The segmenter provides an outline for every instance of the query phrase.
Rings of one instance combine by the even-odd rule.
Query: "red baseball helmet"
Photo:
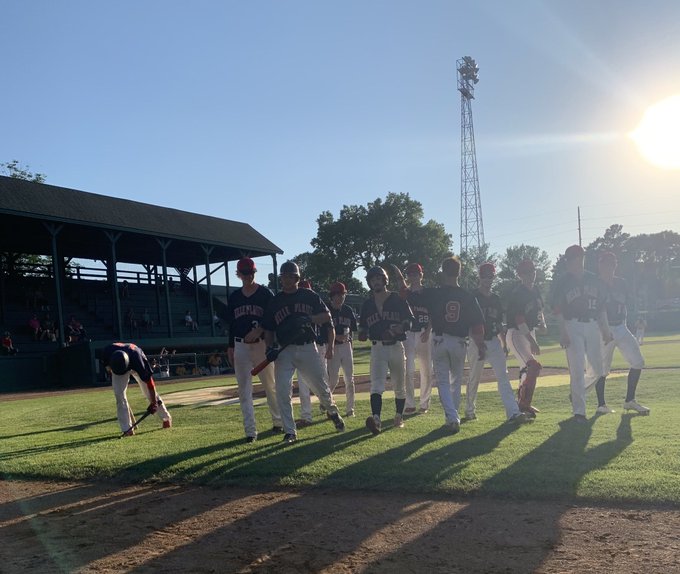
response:
[[[257,270],[254,262],[251,258],[245,257],[238,261],[237,266],[237,271],[242,274],[246,274],[249,275],[255,273]]]
[[[412,263],[407,266],[405,271],[407,275],[416,274],[416,273],[421,274],[423,273],[423,269],[421,265],[418,263]]]
[[[329,291],[331,296],[338,294],[346,294],[347,292],[346,286],[341,282],[336,282],[331,285]]]
[[[564,256],[565,256],[565,259],[570,260],[579,257],[583,257],[585,253],[584,249],[579,245],[572,245],[566,249]]]
[[[486,262],[481,264],[479,268],[479,277],[490,277],[495,276],[496,270],[494,264],[490,262]]]
[[[518,263],[516,270],[517,274],[523,274],[535,271],[535,266],[532,260],[526,259]]]

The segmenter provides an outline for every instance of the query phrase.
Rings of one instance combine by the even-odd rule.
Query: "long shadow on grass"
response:
[[[397,570],[410,572],[431,570],[422,561],[422,547],[429,548],[427,555],[435,570],[444,563],[447,571],[484,572],[532,572],[548,559],[559,538],[559,520],[569,505],[575,501],[580,481],[590,472],[603,467],[620,454],[632,443],[631,421],[632,415],[622,415],[615,439],[589,450],[587,446],[595,418],[582,426],[570,420],[560,424],[560,430],[533,451],[487,480],[478,492],[483,496],[473,498],[465,507],[388,555],[376,560],[361,571],[374,573],[393,572],[396,564]],[[528,509],[525,503],[543,498],[545,503],[533,504]]]
[[[12,434],[14,435],[6,434],[0,435],[0,439],[5,439],[18,438],[28,436],[33,436],[57,432],[74,432],[83,431],[99,425],[107,425],[113,422],[117,422],[117,418],[114,417],[110,418],[87,423],[83,423],[64,427],[53,427],[22,433]]]

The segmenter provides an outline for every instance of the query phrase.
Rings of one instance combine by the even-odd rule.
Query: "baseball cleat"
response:
[[[371,431],[373,435],[378,435],[381,431],[381,421],[379,415],[370,415],[366,420],[366,427]]]
[[[355,413],[354,409],[351,409],[346,412],[346,418],[349,417],[355,417]]]
[[[421,407],[419,411],[420,414],[427,414],[429,411],[429,409],[425,407]]]
[[[534,418],[525,413],[520,412],[513,415],[507,421],[514,424],[522,424],[534,422]]]
[[[597,407],[596,412],[598,414],[612,414],[616,411],[612,409],[605,404],[606,405],[601,405]]]
[[[134,429],[131,428],[123,433],[122,436],[127,437],[134,436],[135,432],[134,433]]]
[[[286,433],[285,435],[284,433],[283,441],[282,439],[283,444],[291,444],[297,442],[297,437],[295,434],[291,433]]]
[[[276,425],[275,424],[272,428],[272,433],[275,434],[279,434],[283,433],[283,427]]]
[[[341,432],[345,430],[345,424],[339,413],[336,413],[332,415],[329,415],[329,417],[333,422],[335,427],[338,432]]]
[[[163,429],[171,428],[172,426],[172,420],[170,419],[163,421],[162,426]]]
[[[472,421],[477,419],[477,417],[476,413],[472,412],[470,413],[466,413],[465,418],[466,421]]]
[[[578,414],[574,414],[573,418],[572,419],[575,423],[580,424],[587,424],[587,419],[585,415]]]
[[[248,436],[245,438],[245,442],[248,443],[253,443],[257,441],[256,437],[252,436]]]
[[[395,415],[394,422],[394,427],[397,428],[404,428],[404,424],[403,415],[398,413]]]
[[[307,427],[312,425],[313,421],[308,420],[304,419],[296,419],[295,421],[296,427],[301,428]]]
[[[457,434],[460,430],[460,422],[455,420],[450,422],[445,423],[445,427],[452,433],[450,434]]]
[[[641,415],[650,415],[650,410],[648,407],[641,405],[634,400],[624,402],[623,408],[627,411],[631,410],[635,411]]]
[[[407,407],[406,409],[405,407],[403,414],[408,415],[417,413],[416,412],[416,408],[414,407]]]

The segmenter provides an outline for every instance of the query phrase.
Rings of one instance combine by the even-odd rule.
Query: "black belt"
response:
[[[234,337],[234,341],[237,342],[248,344],[253,344],[261,341],[262,339],[263,338],[259,338],[254,341],[250,342],[246,342],[244,338],[236,337]]]
[[[343,344],[346,342],[344,341],[337,341],[336,339],[335,344],[338,345]]]
[[[463,338],[467,337],[464,335],[457,335],[449,333],[438,332],[434,332],[434,335],[437,336],[441,336],[444,334],[454,337]]]
[[[394,345],[398,342],[396,341],[385,341],[373,340],[372,343],[372,345],[376,345],[376,344],[380,343],[384,346],[389,346]]]
[[[495,334],[489,337],[486,337],[485,335],[484,339],[486,341],[490,341],[497,337],[497,334]]]
[[[576,318],[577,323],[578,322],[585,323],[589,323],[596,320],[593,318]]]
[[[619,326],[623,324],[624,324],[625,321],[621,320],[622,321],[617,321],[609,322],[609,326]]]
[[[292,343],[297,346],[302,346],[310,344],[315,342],[315,340],[305,340],[307,341],[303,341]]]
[[[415,329],[413,328],[409,329],[409,331],[417,333],[424,331],[424,330],[428,327],[424,326],[419,329]]]

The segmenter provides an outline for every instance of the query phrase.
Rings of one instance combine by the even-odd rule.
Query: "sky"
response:
[[[578,239],[577,209],[581,211],[582,242],[585,246],[616,222],[632,235],[680,229],[680,170],[661,169],[645,160],[630,137],[649,105],[680,93],[680,3],[665,1],[576,0],[460,2],[456,0],[198,0],[194,2],[171,0],[3,0],[0,24],[0,52],[4,55],[0,96],[4,118],[0,135],[0,163],[14,160],[47,177],[46,183],[249,223],[284,251],[278,262],[310,249],[320,212],[328,210],[337,217],[343,205],[364,205],[391,192],[408,194],[423,205],[425,218],[442,222],[458,250],[460,231],[461,101],[457,89],[456,60],[469,54],[480,69],[472,108],[485,240],[493,253],[521,243],[540,246],[554,259]],[[271,258],[258,261],[260,272],[271,272]]]

